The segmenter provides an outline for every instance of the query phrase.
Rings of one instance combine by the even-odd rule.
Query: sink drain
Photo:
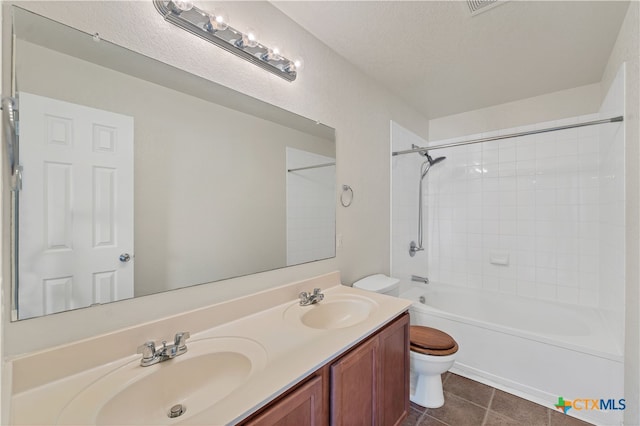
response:
[[[186,411],[186,407],[181,404],[176,404],[169,409],[168,416],[170,418],[175,418],[180,416]]]

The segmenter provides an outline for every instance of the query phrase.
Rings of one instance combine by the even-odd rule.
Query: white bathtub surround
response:
[[[426,206],[428,226],[428,269],[430,278],[442,283],[586,306],[599,306],[599,270],[603,260],[600,254],[600,201],[599,186],[602,163],[599,137],[600,127],[621,128],[620,122],[602,125],[566,130],[440,150],[437,155],[447,155],[447,160],[429,178]],[[599,113],[480,135],[486,137],[600,119]],[[623,211],[623,203],[611,207]],[[455,141],[434,141],[433,145]],[[461,139],[474,139],[478,134]],[[505,259],[501,263],[492,259]]]
[[[249,296],[63,346],[13,359],[8,366],[12,371],[11,424],[55,424],[63,408],[88,386],[109,373],[122,368],[135,368],[141,357],[135,354],[136,347],[148,340],[168,339],[177,331],[192,331],[186,346],[213,338],[236,338],[250,340],[264,349],[264,369],[256,372],[212,410],[196,412],[187,410],[179,422],[202,424],[227,424],[236,422],[258,409],[326,362],[380,328],[409,307],[410,301],[362,291],[341,285],[339,273],[335,272],[311,279],[290,284]],[[322,288],[326,301],[342,297],[357,297],[370,299],[375,307],[364,321],[348,327],[327,330],[315,329],[284,319],[287,308],[298,305],[297,295],[301,291],[308,291],[315,287]]]
[[[553,302],[545,302],[513,296],[437,284],[421,285],[407,284],[408,290],[400,296],[415,301],[410,310],[412,324],[435,327],[453,336],[460,345],[455,364],[451,371],[464,376],[550,407],[556,404],[559,396],[569,400],[581,398],[623,399],[623,355],[596,309],[578,306],[569,307]],[[623,411],[577,411],[570,414],[597,424],[621,424]],[[422,296],[427,303],[419,302]]]
[[[621,344],[624,340],[625,276],[625,161],[625,126],[600,126],[598,135],[599,139],[598,154],[600,161],[598,185],[599,199],[598,243],[599,253],[598,271],[599,275],[598,285],[599,307],[610,329]],[[624,115],[626,64],[623,63],[611,85],[600,109],[600,116]]]
[[[392,212],[391,235],[391,276],[409,281],[412,274],[426,276],[427,268],[427,249],[417,252],[413,258],[409,256],[410,241],[417,241],[418,235],[418,195],[421,164],[427,159],[417,154],[411,155],[391,156],[392,170]],[[428,142],[393,121],[390,124],[391,151],[397,151],[411,149],[412,145],[425,146]],[[426,227],[426,209],[423,210],[424,240],[425,248],[430,237]],[[434,165],[434,170],[430,171],[426,179],[427,181],[436,170]],[[422,187],[427,188],[426,181]]]
[[[426,262],[409,259],[402,246],[416,234],[417,189],[419,164],[423,157],[416,154],[393,157],[392,275],[404,278],[418,272],[439,283],[562,303],[600,308],[622,346],[624,301],[624,123],[611,123],[431,151],[432,156],[447,156],[446,160],[434,166],[425,180]],[[445,140],[430,141],[434,145],[589,121],[624,114],[624,73],[621,69],[598,113]],[[392,128],[393,150],[406,149],[419,138],[393,123]]]

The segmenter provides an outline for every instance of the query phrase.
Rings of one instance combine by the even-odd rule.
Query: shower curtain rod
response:
[[[292,172],[310,169],[320,168],[324,167],[335,166],[336,163],[323,163],[325,164],[321,164],[303,167],[298,168],[288,169],[287,172]]]
[[[522,132],[483,138],[466,141],[455,142],[427,147],[422,147],[406,150],[392,152],[393,156],[419,152],[426,152],[437,149],[467,145],[486,142],[517,137],[537,134],[555,131],[594,125],[623,121],[623,116],[618,116],[610,118],[561,126]]]

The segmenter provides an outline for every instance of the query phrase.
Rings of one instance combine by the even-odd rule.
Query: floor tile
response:
[[[493,411],[489,410],[487,414],[485,422],[483,426],[522,426],[522,423],[513,419],[503,416]]]
[[[411,408],[416,410],[422,412],[426,411],[426,408],[419,405],[415,403],[410,401],[410,406]]]
[[[411,406],[409,410],[409,413],[407,417],[402,424],[402,426],[416,426],[423,415],[424,413],[424,409],[419,410]]]
[[[553,411],[552,409],[550,416],[550,426],[587,426],[591,424],[583,421],[567,415],[559,411]]]
[[[492,397],[494,389],[491,387],[455,374],[450,374],[446,382],[443,387],[445,391],[482,406],[483,407],[488,407]]]
[[[493,399],[491,403],[490,409],[498,414],[515,420],[524,425],[531,426],[546,426],[549,422],[549,409],[524,399],[496,389]]]
[[[416,426],[451,426],[446,423],[444,423],[437,419],[426,414]]]
[[[445,405],[437,409],[428,409],[411,402],[409,414],[401,426],[551,426],[589,426],[590,424],[559,412],[507,393],[452,373],[445,373],[442,377],[445,396]]]
[[[480,426],[483,422],[486,410],[478,406],[455,395],[445,392],[445,402],[444,406],[436,409],[428,409],[426,414],[442,422],[456,426]]]

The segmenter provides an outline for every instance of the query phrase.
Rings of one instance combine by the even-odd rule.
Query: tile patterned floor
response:
[[[569,426],[586,426],[590,424],[556,411],[483,384],[452,373],[444,373],[443,378],[443,386],[445,394],[445,406],[435,409],[428,409],[412,403],[409,415],[402,426]]]

